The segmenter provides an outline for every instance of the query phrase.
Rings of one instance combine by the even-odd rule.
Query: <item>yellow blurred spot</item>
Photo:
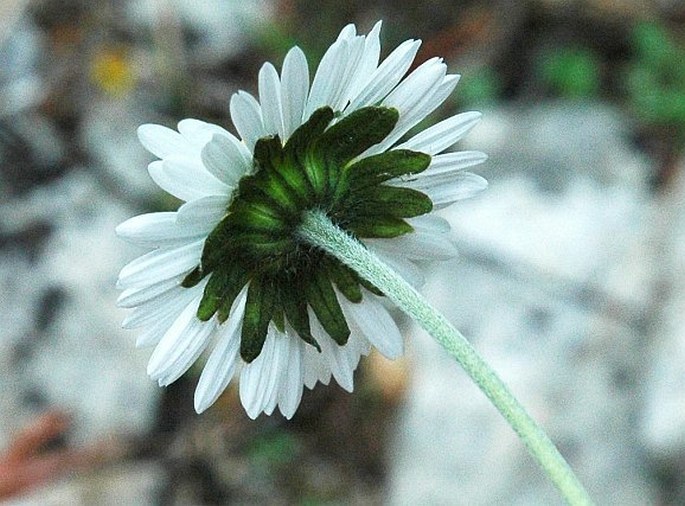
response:
[[[91,80],[104,92],[115,97],[120,97],[126,95],[133,87],[135,83],[135,78],[131,63],[125,50],[119,49],[106,48],[97,52],[94,57],[91,63]]]
[[[396,360],[390,360],[384,357],[380,353],[376,352],[370,354],[366,362],[367,371],[371,380],[375,386],[379,390],[386,401],[397,403],[403,398],[408,386],[409,378],[409,369],[407,360],[404,356]]]

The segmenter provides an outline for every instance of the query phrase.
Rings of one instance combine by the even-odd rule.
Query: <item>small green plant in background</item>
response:
[[[636,26],[632,34],[632,45],[635,56],[628,68],[626,81],[628,102],[639,120],[647,126],[666,128],[675,135],[676,149],[681,150],[685,147],[685,47],[678,44],[664,26],[656,23],[646,22]]]
[[[255,439],[249,448],[248,453],[249,460],[256,468],[269,468],[286,466],[292,463],[297,457],[301,450],[301,447],[296,437],[292,434],[284,430],[277,429],[272,432]]]
[[[459,104],[468,107],[481,107],[495,103],[501,97],[502,89],[502,85],[501,80],[496,71],[490,67],[480,67],[482,68],[464,73],[469,75],[462,78],[459,84],[460,88],[457,94],[456,99]]]
[[[540,79],[547,88],[556,95],[568,99],[582,99],[593,98],[598,94],[600,87],[600,68],[599,59],[593,51],[587,48],[579,47],[562,47],[549,50],[543,54],[540,64]]]

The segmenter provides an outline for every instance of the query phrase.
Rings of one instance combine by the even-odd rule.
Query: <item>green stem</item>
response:
[[[330,221],[323,212],[314,210],[306,213],[299,230],[300,236],[308,243],[320,247],[354,270],[361,276],[382,290],[384,294],[412,318],[441,344],[459,363],[505,418],[570,505],[591,505],[591,499],[565,460],[546,434],[523,408],[503,382],[455,327],[409,284],[358,241]]]

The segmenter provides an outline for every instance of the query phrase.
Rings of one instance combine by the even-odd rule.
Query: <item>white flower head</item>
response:
[[[160,160],[150,163],[149,174],[162,189],[186,202],[177,211],[145,214],[127,220],[116,229],[119,236],[152,250],[124,267],[119,275],[120,306],[134,308],[122,325],[142,329],[136,345],[154,346],[147,373],[163,387],[178,379],[205,351],[209,352],[195,392],[195,410],[202,412],[215,402],[234,376],[240,376],[240,398],[249,417],[272,413],[276,407],[289,419],[296,412],[304,389],[335,379],[345,390],[353,391],[353,373],[361,357],[373,347],[390,359],[403,354],[403,341],[396,325],[379,300],[382,292],[328,254],[299,240],[296,232],[303,212],[318,209],[412,282],[419,285],[422,276],[414,261],[452,257],[454,248],[447,236],[448,224],[430,212],[485,189],[487,181],[462,169],[484,162],[485,154],[472,151],[441,153],[461,139],[479,120],[480,113],[468,112],[453,116],[401,142],[404,135],[447,99],[460,77],[448,74],[440,58],[429,59],[407,75],[420,43],[414,40],[405,41],[380,63],[380,22],[366,35],[357,35],[355,25],[347,25],[323,57],[310,85],[308,63],[297,46],[287,53],[280,73],[268,62],[259,70],[258,99],[241,90],[231,98],[230,113],[240,138],[218,126],[191,119],[180,121],[178,132],[159,125],[142,125],[138,131],[141,143]]]

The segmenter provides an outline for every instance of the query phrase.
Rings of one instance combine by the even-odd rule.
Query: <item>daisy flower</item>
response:
[[[448,258],[456,252],[447,235],[449,224],[431,212],[483,190],[486,180],[463,169],[485,161],[484,153],[469,151],[443,153],[465,135],[479,120],[479,112],[456,114],[407,139],[406,134],[449,97],[460,76],[448,74],[443,60],[433,57],[409,72],[421,41],[406,40],[380,62],[380,22],[366,35],[358,35],[354,25],[347,25],[324,55],[311,81],[307,60],[297,46],[287,53],[280,74],[270,62],[263,65],[258,75],[258,98],[241,91],[231,97],[230,112],[238,137],[221,127],[193,119],[181,120],[177,131],[158,125],[142,125],[137,132],[144,147],[159,159],[149,165],[149,175],[164,190],[185,202],[177,211],[139,215],[117,226],[118,235],[151,251],[126,265],[119,275],[120,306],[133,309],[122,325],[141,329],[136,345],[154,347],[146,372],[163,387],[178,379],[204,353],[208,354],[195,393],[195,411],[204,412],[238,375],[240,400],[250,418],[278,409],[288,419],[296,412],[304,389],[335,379],[346,391],[353,391],[353,373],[359,361],[373,347],[391,360],[403,354],[403,337],[381,301],[382,291],[321,249],[299,240],[297,232],[304,211],[318,210],[416,286],[423,280],[416,261]]]

